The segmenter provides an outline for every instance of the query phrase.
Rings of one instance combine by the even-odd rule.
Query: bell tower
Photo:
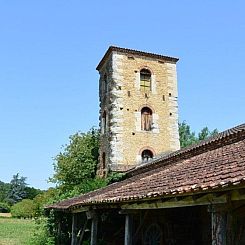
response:
[[[104,176],[110,171],[122,172],[141,164],[145,163],[159,154],[171,152],[179,149],[178,119],[177,86],[176,64],[179,59],[171,57],[140,51],[111,46],[107,51],[97,67],[100,75],[99,86],[100,110],[100,127],[101,131],[100,146],[100,159],[98,169],[98,175]]]

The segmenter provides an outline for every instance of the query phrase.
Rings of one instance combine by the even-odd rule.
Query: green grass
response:
[[[35,226],[35,225],[34,221],[30,220],[20,219],[8,218],[4,218],[0,217],[0,245],[28,245],[31,237],[34,232]]]

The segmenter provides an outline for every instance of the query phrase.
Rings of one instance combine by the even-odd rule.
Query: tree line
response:
[[[24,199],[33,200],[35,197],[43,192],[42,190],[34,188],[35,187],[29,187],[26,182],[26,177],[20,176],[18,172],[17,174],[13,175],[13,177],[10,182],[11,183],[5,183],[1,181],[0,182],[0,212],[9,212],[13,206]]]

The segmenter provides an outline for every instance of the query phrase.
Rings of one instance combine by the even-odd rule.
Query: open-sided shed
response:
[[[89,231],[91,235],[91,244],[98,244],[99,239],[106,244],[224,244],[245,244],[245,123],[192,146],[166,155],[159,156],[148,163],[137,167],[127,172],[125,180],[110,185],[104,188],[54,204],[48,207],[56,212],[70,213],[72,228],[71,244],[81,244],[85,233]]]

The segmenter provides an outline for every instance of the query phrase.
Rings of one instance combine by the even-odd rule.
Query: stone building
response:
[[[107,51],[97,67],[100,75],[99,87],[101,140],[100,145],[100,163],[98,167],[98,175],[102,176],[106,175],[108,171],[126,171],[137,165],[144,163],[158,155],[174,151],[179,149],[178,122],[177,85],[176,66],[177,58],[111,46]]]

